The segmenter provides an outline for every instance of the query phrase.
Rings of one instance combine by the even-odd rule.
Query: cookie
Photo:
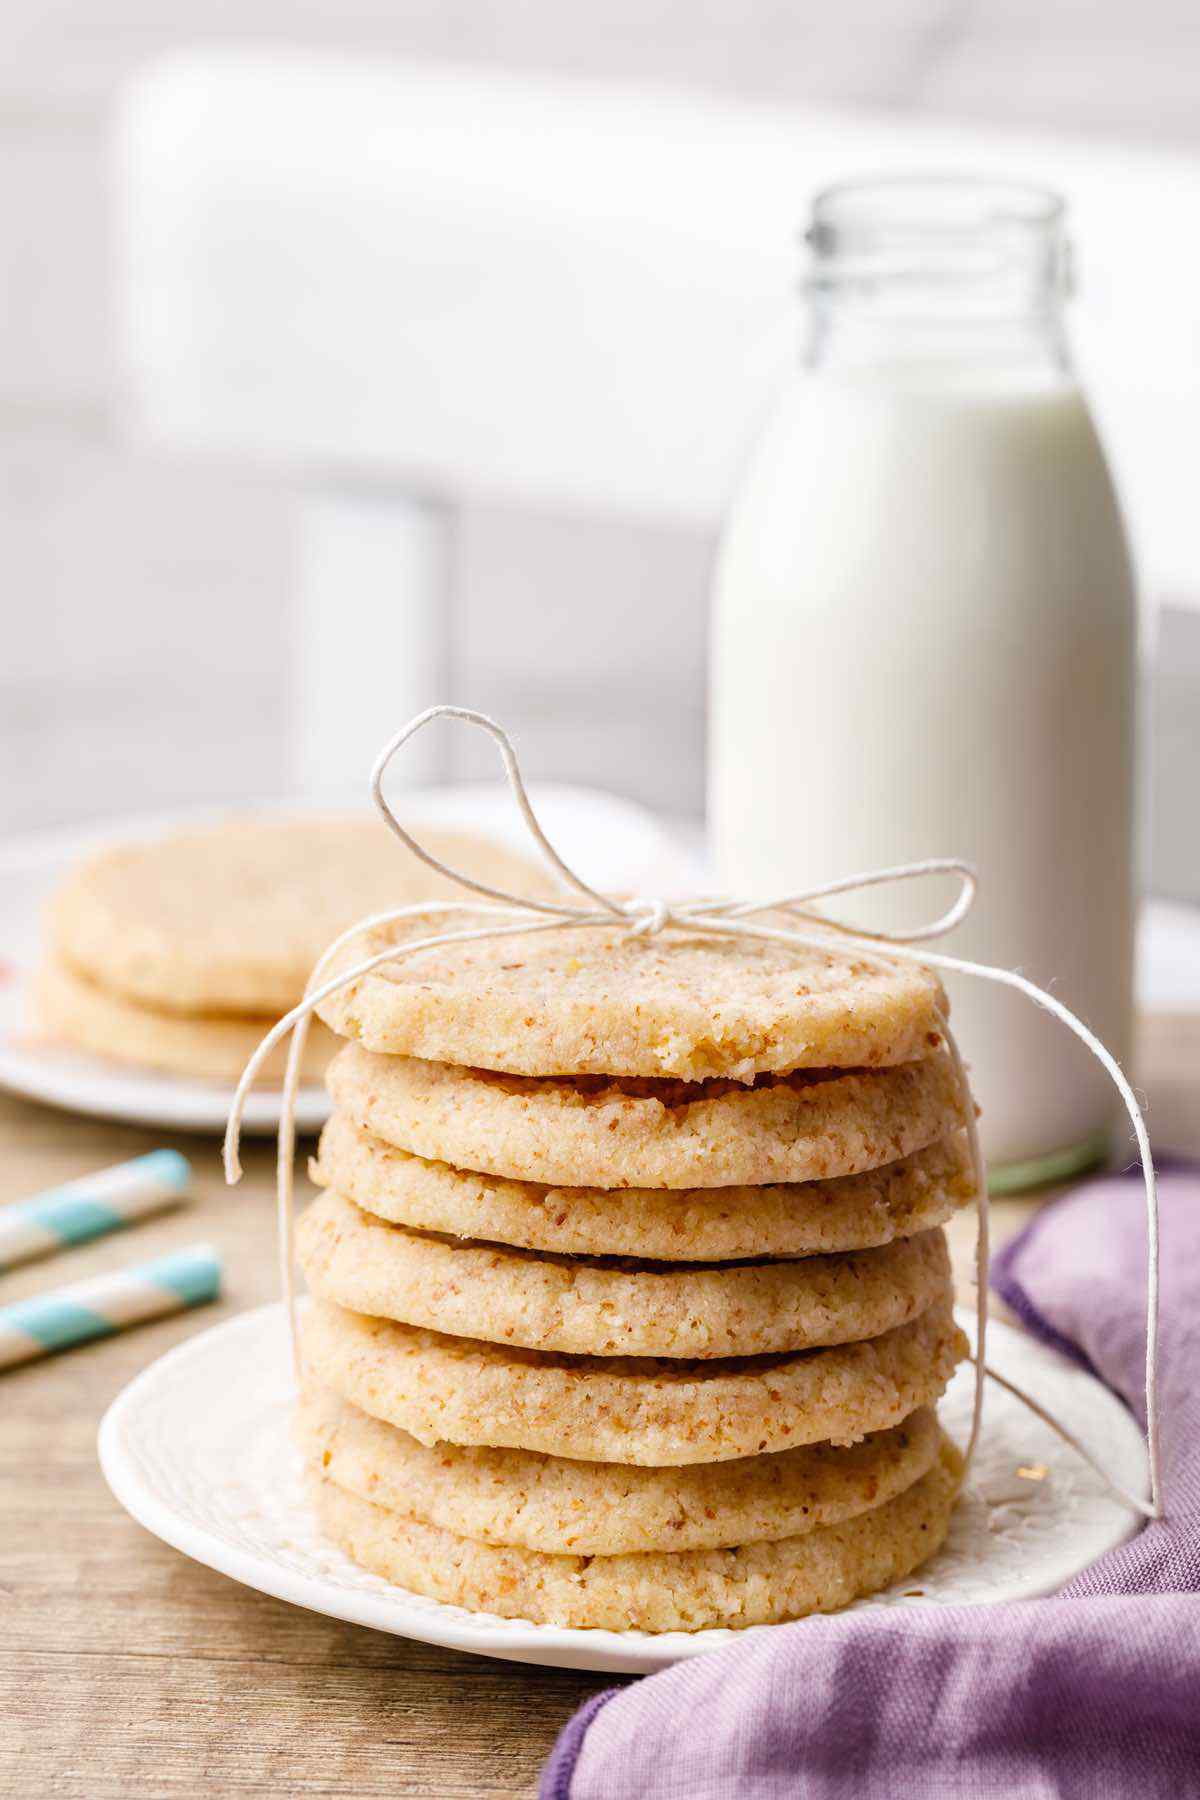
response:
[[[661,1466],[721,1461],[823,1441],[848,1444],[899,1423],[918,1407],[936,1403],[968,1345],[954,1322],[949,1290],[918,1318],[870,1341],[784,1356],[706,1361],[576,1357],[454,1337],[358,1314],[318,1300],[307,1305],[302,1320],[302,1358],[311,1375],[369,1414],[408,1431],[418,1441],[517,1447],[580,1460]]]
[[[716,1261],[769,1256],[800,1256],[874,1247],[939,1226],[973,1196],[973,1181],[957,1134],[880,1169],[824,1182],[681,1190],[556,1187],[471,1172],[419,1158],[359,1129],[339,1112],[327,1122],[309,1172],[318,1185],[335,1188],[375,1217],[421,1230],[566,1254],[638,1256],[668,1261]]]
[[[946,1288],[951,1270],[943,1231],[938,1229],[876,1249],[803,1259],[681,1266],[624,1259],[570,1258],[419,1233],[377,1220],[332,1190],[305,1211],[297,1227],[297,1255],[312,1293],[351,1310],[455,1335],[569,1354],[707,1359],[780,1353],[874,1338],[923,1312]]]
[[[702,1188],[826,1179],[884,1166],[945,1137],[961,1123],[954,1071],[944,1055],[894,1067],[852,1072],[808,1071],[762,1078],[752,1088],[725,1081],[689,1083],[598,1077],[543,1079],[506,1075],[406,1057],[379,1055],[350,1044],[330,1064],[327,1084],[338,1107],[359,1127],[399,1147],[431,1160],[526,1181],[605,1188]]]
[[[241,1075],[245,1065],[272,1023],[268,1018],[221,1016],[181,1016],[132,1002],[78,974],[57,958],[45,960],[35,975],[32,998],[36,1024],[50,1039],[97,1057],[187,1077],[233,1084]],[[319,1082],[338,1041],[318,1022],[308,1036],[301,1067],[304,1080]],[[280,1081],[285,1070],[288,1045],[278,1045],[263,1068],[263,1081]]]
[[[634,937],[623,927],[600,927],[445,946],[385,965],[324,1001],[320,1014],[336,1032],[378,1052],[528,1075],[589,1073],[702,1080],[717,1076],[747,1082],[757,1073],[804,1067],[872,1067],[915,1060],[939,1045],[947,1001],[935,974],[914,964],[864,959],[851,951],[823,950],[670,930],[656,937]],[[358,961],[393,942],[411,941],[444,927],[444,921],[417,919],[365,934],[344,960]],[[779,928],[797,922],[772,914],[761,922]],[[459,929],[486,922],[483,914],[455,921]]]
[[[317,1476],[310,1485],[321,1529],[357,1563],[382,1578],[444,1602],[482,1612],[562,1626],[657,1632],[752,1626],[836,1610],[907,1575],[931,1557],[944,1541],[961,1477],[961,1459],[946,1439],[936,1462],[920,1480],[878,1508],[801,1535],[731,1548],[608,1556],[553,1556],[514,1547],[494,1546],[385,1509]]]
[[[386,1509],[469,1538],[556,1555],[598,1555],[721,1548],[798,1536],[885,1503],[924,1475],[936,1460],[940,1436],[932,1409],[920,1409],[899,1425],[846,1447],[820,1444],[720,1463],[662,1469],[576,1461],[512,1449],[420,1444],[406,1432],[378,1421],[320,1386],[306,1388],[295,1420],[297,1440],[309,1464],[338,1486]]]
[[[314,963],[334,938],[365,915],[432,897],[462,898],[463,890],[433,873],[403,848],[380,821],[369,815],[262,815],[236,815],[206,828],[106,849],[84,861],[66,882],[52,908],[51,929],[58,958],[105,989],[164,1012],[281,1015],[299,1001]],[[482,878],[518,891],[545,891],[549,881],[522,857],[472,835],[432,831],[426,834],[432,851]]]

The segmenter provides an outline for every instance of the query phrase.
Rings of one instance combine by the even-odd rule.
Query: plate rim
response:
[[[716,1628],[700,1633],[627,1633],[498,1619],[493,1631],[458,1624],[455,1607],[412,1593],[422,1608],[419,1617],[396,1621],[394,1594],[402,1604],[411,1591],[390,1583],[387,1595],[334,1586],[302,1571],[287,1569],[261,1553],[228,1544],[219,1535],[181,1517],[146,1484],[127,1461],[120,1439],[122,1426],[147,1389],[155,1389],[176,1363],[204,1357],[215,1339],[264,1327],[270,1315],[283,1316],[283,1302],[273,1301],[236,1313],[175,1345],[136,1374],[112,1400],[101,1419],[97,1440],[100,1467],[112,1494],[133,1519],[178,1552],[240,1584],[327,1617],[475,1655],[604,1673],[647,1673],[781,1627],[766,1623],[742,1629]],[[1050,1345],[999,1318],[988,1320],[992,1350],[1008,1341],[1035,1345],[1039,1353],[1078,1379],[1094,1384],[1141,1442],[1134,1417],[1111,1388]],[[1056,1591],[1098,1559],[1085,1553],[1056,1572],[1053,1581],[1013,1598],[1036,1599]],[[1109,1548],[1128,1542],[1144,1523],[1130,1508],[1126,1531]],[[968,1328],[973,1322],[973,1311],[958,1304],[955,1316]],[[1003,1604],[1006,1597],[963,1600],[968,1605]],[[430,1618],[437,1621],[436,1634],[427,1628]]]

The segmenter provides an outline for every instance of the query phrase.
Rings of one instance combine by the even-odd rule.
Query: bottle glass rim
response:
[[[923,174],[914,172],[851,178],[827,185],[815,194],[812,204],[809,237],[815,248],[832,248],[849,238],[902,236],[917,241],[953,243],[985,235],[1025,232],[1034,235],[1059,232],[1065,223],[1066,202],[1059,192],[1034,182],[993,176],[952,173]]]

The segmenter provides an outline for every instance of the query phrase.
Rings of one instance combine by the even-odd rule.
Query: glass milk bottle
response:
[[[1063,338],[1067,255],[1062,202],[1042,190],[1002,182],[898,179],[834,187],[814,202],[809,349],[752,459],[728,519],[716,573],[713,650],[710,811],[722,887],[759,897],[914,858],[959,854],[977,863],[981,886],[974,914],[937,948],[1020,969],[1061,997],[1124,1059],[1130,1042],[1135,608],[1128,548],[1108,468]],[[1018,1187],[1084,1166],[1105,1154],[1114,1118],[1109,1078],[1065,1030],[1020,996],[962,977],[948,983],[957,1035],[973,1074],[995,1186]],[[907,924],[938,911],[947,894],[932,877],[907,891],[838,908],[860,924]]]

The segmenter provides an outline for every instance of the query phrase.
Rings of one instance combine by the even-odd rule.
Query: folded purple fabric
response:
[[[1052,1598],[1006,1606],[883,1610],[815,1618],[748,1636],[735,1645],[594,1698],[565,1727],[542,1777],[542,1800],[925,1800],[1155,1800],[1200,1794],[1200,1175],[1177,1172],[1162,1178],[1163,1280],[1160,1379],[1166,1517],[1096,1563]],[[1041,1213],[997,1261],[993,1285],[1028,1327],[1093,1370],[1129,1403],[1143,1424],[1144,1230],[1140,1179],[1116,1176],[1088,1184]]]

